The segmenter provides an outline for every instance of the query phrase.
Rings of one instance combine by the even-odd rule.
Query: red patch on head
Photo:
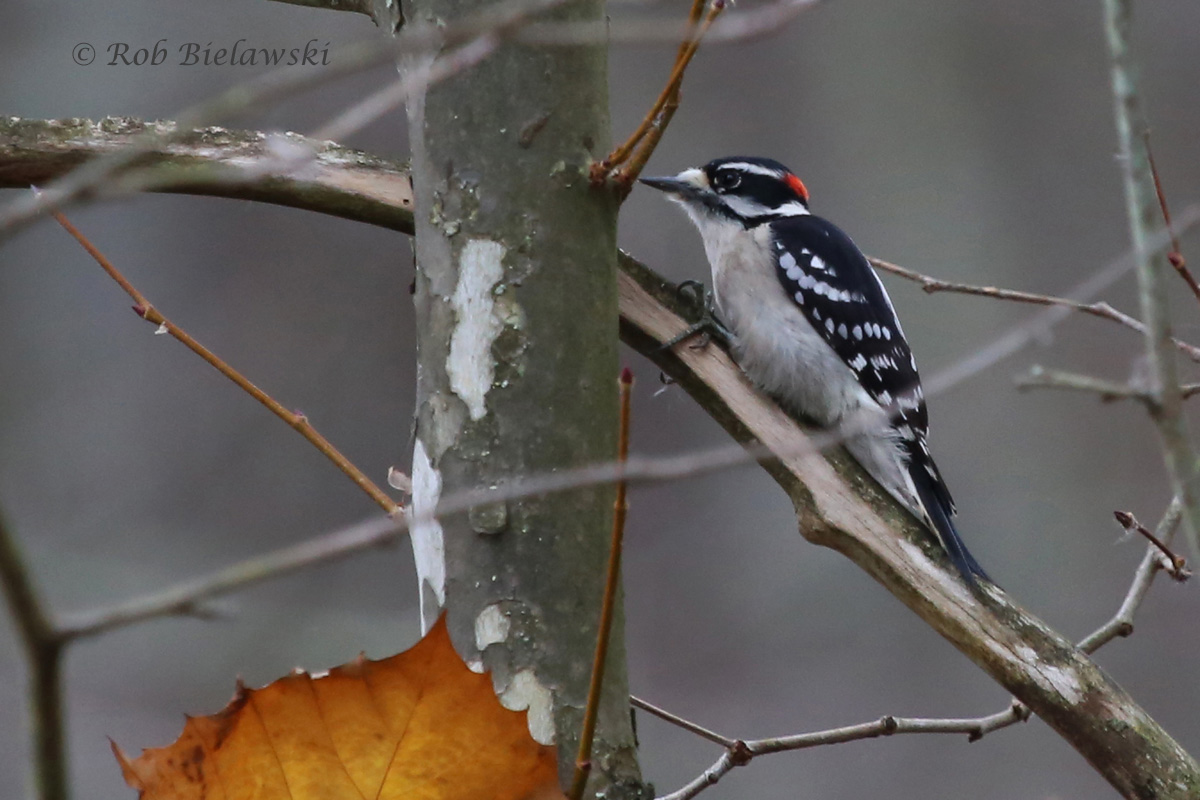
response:
[[[807,204],[809,200],[809,193],[803,182],[799,178],[792,174],[788,173],[784,179],[787,185]]]

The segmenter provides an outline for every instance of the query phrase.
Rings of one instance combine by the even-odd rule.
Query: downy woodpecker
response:
[[[927,411],[915,362],[888,295],[863,253],[841,229],[808,211],[809,192],[799,178],[781,163],[764,158],[733,157],[719,159],[668,178],[645,178],[641,182],[665,192],[683,207],[700,232],[711,267],[716,310],[729,334],[732,353],[751,381],[789,410],[826,427],[844,426],[845,446],[875,480],[931,530],[957,569],[969,583],[988,578],[964,545],[952,521],[956,508],[927,446]]]

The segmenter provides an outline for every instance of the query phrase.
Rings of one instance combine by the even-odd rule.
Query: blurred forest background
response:
[[[647,171],[658,175],[729,154],[775,156],[806,179],[814,210],[846,228],[866,252],[945,279],[1061,294],[1128,248],[1099,1],[829,0],[767,39],[704,47],[686,77],[683,106]],[[0,506],[57,612],[123,599],[373,515],[376,507],[302,439],[168,337],[154,337],[120,292],[57,225],[45,221],[0,245]],[[800,539],[785,495],[755,466],[631,493],[625,571],[632,687],[636,694],[732,737],[770,736],[866,721],[883,715],[974,716],[1003,709],[1007,695],[847,560]],[[413,381],[410,245],[405,235],[303,212],[225,200],[146,195],[73,212],[72,218],[167,315],[314,424],[375,479],[409,463]],[[1125,508],[1152,525],[1170,499],[1154,430],[1141,408],[1066,393],[1017,393],[1012,378],[1037,363],[1123,380],[1138,368],[1141,339],[1111,322],[1074,316],[1044,341],[931,401],[933,448],[958,500],[963,534],[981,562],[1014,597],[1068,636],[1081,637],[1113,614],[1144,548],[1121,542],[1111,511]],[[411,552],[404,546],[264,585],[221,602],[236,614],[223,622],[163,619],[75,645],[67,659],[70,757],[79,798],[129,799],[105,736],[132,751],[175,739],[184,714],[214,713],[230,698],[237,675],[257,686],[298,665],[314,670],[405,649],[420,635]],[[248,67],[105,66],[107,44],[206,43],[300,48],[310,38],[336,46],[376,35],[367,18],[254,0],[204,2],[6,0],[0,14],[0,114],[36,118],[127,116],[161,118],[256,73]],[[712,798],[1081,798],[1112,792],[1060,738],[1035,720],[968,745],[964,737],[906,736],[762,758],[708,792]],[[1176,211],[1200,198],[1200,4],[1190,0],[1138,4],[1137,37],[1157,161]],[[1104,648],[1097,658],[1191,753],[1200,752],[1196,587],[1160,581],[1142,610],[1135,636]],[[885,276],[926,379],[1034,313],[1032,308],[972,297],[924,294],[914,285]],[[626,350],[637,375],[633,451],[669,454],[724,442],[724,434],[676,387],[659,394],[657,370]],[[682,215],[652,192],[637,191],[622,214],[621,245],[672,279],[708,277],[700,242]],[[9,618],[0,613],[0,798],[24,797],[29,781],[22,655]],[[633,128],[666,79],[675,44],[614,46],[610,57],[614,138]],[[259,110],[236,127],[307,132],[396,74],[384,67]],[[639,713],[644,774],[663,792],[679,787],[718,757],[718,748]],[[402,160],[407,155],[402,110],[343,143]],[[1179,281],[1176,329],[1186,340],[1200,341],[1200,309]],[[613,18],[686,13],[686,4],[613,2]],[[1132,276],[1101,298],[1136,313]],[[95,45],[97,63],[78,67],[70,54],[79,41]],[[1200,263],[1200,236],[1190,235],[1182,250]]]

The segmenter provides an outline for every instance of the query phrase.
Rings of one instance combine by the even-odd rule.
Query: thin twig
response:
[[[310,567],[327,564],[356,553],[390,545],[401,539],[407,529],[407,522],[401,518],[377,518],[291,546],[248,559],[208,575],[190,579],[166,590],[118,604],[68,616],[60,624],[57,635],[65,641],[88,637],[133,624],[165,616],[192,615],[192,611],[207,600]]]
[[[680,36],[686,37],[695,24],[688,26],[675,19],[652,19],[640,18],[633,20],[615,19],[591,22],[534,22],[517,33],[514,38],[521,43],[546,45],[648,44],[679,40]],[[804,11],[817,5],[824,0],[779,0],[750,10],[730,10],[724,13],[705,35],[706,46],[742,42],[778,33],[784,26]]]
[[[619,476],[616,481],[610,551],[590,683],[573,779],[569,799],[581,800],[591,767],[591,754],[598,715],[619,585],[624,527],[628,509],[626,480]],[[627,461],[630,435],[631,395],[633,380],[632,371],[627,367],[622,370],[619,380],[619,421],[617,462],[618,468]]]
[[[1132,399],[1147,404],[1153,401],[1144,388],[1130,383],[1119,383],[1080,374],[1044,368],[1039,365],[1033,365],[1025,376],[1018,377],[1015,382],[1017,388],[1022,391],[1042,388],[1095,393],[1103,403],[1124,399]],[[1200,393],[1200,383],[1189,383],[1179,385],[1183,399],[1188,399]]]
[[[1141,524],[1131,512],[1118,510],[1114,512],[1114,516],[1126,531],[1132,533],[1137,533],[1147,540],[1153,548],[1157,549],[1166,560],[1169,574],[1176,580],[1180,582],[1186,581],[1192,574],[1186,567],[1186,560],[1177,554],[1157,535]]]
[[[926,293],[950,292],[980,296],[1029,304],[1061,307],[1116,322],[1141,334],[1145,334],[1146,328],[1142,322],[1114,308],[1106,302],[1081,302],[1067,298],[992,287],[944,281],[874,257],[868,257],[869,262],[875,267],[921,284]],[[1200,347],[1173,338],[1172,342],[1181,351],[1194,361],[1200,362]]]
[[[1007,711],[992,717],[961,719],[910,718],[886,716],[874,721],[850,726],[797,735],[750,740],[735,740],[715,763],[679,790],[663,796],[657,800],[690,800],[716,783],[735,767],[744,766],[757,756],[781,752],[787,752],[866,739],[902,734],[967,734],[971,740],[976,740],[995,727],[987,727],[995,717],[1002,716],[1014,722],[1028,718],[1028,712]]]
[[[1167,260],[1188,285],[1196,298],[1200,301],[1200,285],[1187,267],[1186,261],[1181,251],[1180,241],[1173,228],[1172,222],[1166,197],[1153,155],[1151,147],[1151,135],[1149,130],[1144,130],[1143,139],[1147,160],[1153,181],[1155,191],[1165,226],[1171,237],[1171,249],[1167,254]]]
[[[615,148],[601,164],[602,170],[606,173],[613,168],[621,166],[629,157],[637,145],[648,131],[659,111],[664,107],[677,87],[674,82],[674,77],[682,64],[686,65],[689,47],[697,37],[697,27],[701,20],[707,0],[692,0],[687,25],[683,38],[678,48],[671,73],[666,85],[639,125],[623,144]]]
[[[688,32],[679,48],[672,71],[664,88],[638,127],[625,142],[592,168],[592,182],[597,183],[608,178],[614,169],[618,170],[613,177],[621,196],[627,195],[653,152],[678,108],[682,81],[687,67],[699,48],[702,39],[726,6],[726,0],[693,0],[689,21]]]
[[[630,190],[652,155],[679,107],[680,93],[685,70],[699,49],[701,41],[717,18],[726,7],[726,0],[709,0],[708,8],[693,39],[689,44],[683,57],[676,65],[668,82],[669,94],[652,119],[652,123],[645,135],[641,138],[633,155],[616,176],[617,186],[626,193]]]
[[[16,541],[0,517],[0,587],[6,599],[26,653],[28,676],[28,706],[33,737],[33,756],[37,797],[41,800],[68,800],[68,789],[61,666],[64,641],[55,629],[49,613],[43,606]]]
[[[695,723],[678,716],[641,698],[631,695],[630,704],[700,737],[727,748],[734,748],[737,744],[737,740],[730,739]]]
[[[135,302],[134,310],[139,316],[175,338],[298,432],[311,443],[375,502],[389,514],[394,514],[402,508],[312,426],[304,414],[288,410],[274,399],[176,325],[165,318],[149,301],[61,212],[55,211],[51,214],[83,247],[104,270]]]
[[[1133,631],[1134,616],[1144,599],[1159,569],[1165,566],[1159,549],[1150,543],[1147,548],[1129,589],[1116,614],[1106,623],[1078,643],[1079,650],[1091,654],[1114,638],[1129,636]],[[1178,527],[1183,511],[1181,500],[1175,496],[1158,524],[1154,535],[1160,542],[1169,543]]]
[[[1146,402],[1150,399],[1145,390],[1127,383],[1118,383],[1085,375],[1044,368],[1034,364],[1026,375],[1016,379],[1015,384],[1020,391],[1047,388],[1090,393],[1096,394],[1102,402],[1110,402],[1120,399],[1133,399]]]

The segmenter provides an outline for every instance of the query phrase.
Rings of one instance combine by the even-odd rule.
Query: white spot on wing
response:
[[[847,338],[848,334],[848,330],[846,325],[843,323],[838,325],[838,334],[843,338]]]
[[[863,338],[863,334],[861,325],[855,325],[852,332],[853,336],[856,340],[860,340]]]
[[[827,318],[825,321],[825,326],[828,332],[832,334],[834,330],[834,322],[832,318]]]

